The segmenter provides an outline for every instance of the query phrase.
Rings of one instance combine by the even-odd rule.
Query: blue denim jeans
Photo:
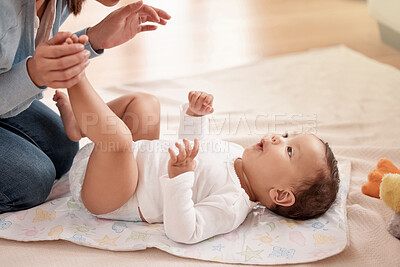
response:
[[[27,209],[37,205],[43,203],[49,194],[55,179],[59,178],[70,169],[73,159],[79,148],[78,143],[70,141],[66,135],[62,122],[59,116],[49,108],[39,101],[35,100],[29,108],[16,116],[4,119],[0,119],[0,213]]]

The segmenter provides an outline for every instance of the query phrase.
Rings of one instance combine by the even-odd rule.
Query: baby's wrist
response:
[[[188,171],[179,172],[181,171],[177,171],[175,172],[169,172],[168,175],[169,178],[172,179]]]
[[[196,117],[200,117],[203,116],[196,113],[194,113],[190,108],[189,106],[187,110],[186,109],[186,114],[190,116]]]
[[[194,170],[192,168],[182,167],[178,169],[177,168],[173,169],[169,169],[168,172],[168,176],[170,179],[174,179],[176,177],[189,172],[193,172]]]

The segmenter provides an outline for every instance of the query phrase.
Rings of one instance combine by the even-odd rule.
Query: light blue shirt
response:
[[[37,87],[32,81],[28,73],[26,61],[33,56],[35,48],[34,28],[35,4],[35,0],[1,0],[0,3],[0,118],[5,118],[14,116],[27,109],[34,100],[43,98],[42,91],[48,87]],[[67,0],[57,0],[56,5],[55,18],[52,30],[53,37],[58,32],[61,25],[68,17],[69,13],[67,6]],[[89,42],[84,47],[91,52],[91,58],[103,53],[103,50],[94,51]],[[87,28],[75,33],[79,36],[86,33]]]

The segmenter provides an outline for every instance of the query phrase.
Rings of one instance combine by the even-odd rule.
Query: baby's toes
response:
[[[60,98],[59,95],[56,94],[58,93],[54,94],[53,99],[53,101],[57,102]]]
[[[57,97],[61,99],[66,99],[67,97],[67,95],[66,94],[62,92],[57,90],[56,93]]]
[[[58,99],[60,100],[56,101],[56,106],[59,108],[63,107],[65,103],[66,102],[61,99]]]

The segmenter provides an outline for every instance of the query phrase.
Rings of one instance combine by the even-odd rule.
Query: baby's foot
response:
[[[79,141],[82,137],[84,137],[78,124],[73,113],[71,105],[68,96],[64,93],[57,90],[56,91],[52,100],[56,102],[56,105],[59,110],[64,127],[67,135],[69,139],[75,142]]]

